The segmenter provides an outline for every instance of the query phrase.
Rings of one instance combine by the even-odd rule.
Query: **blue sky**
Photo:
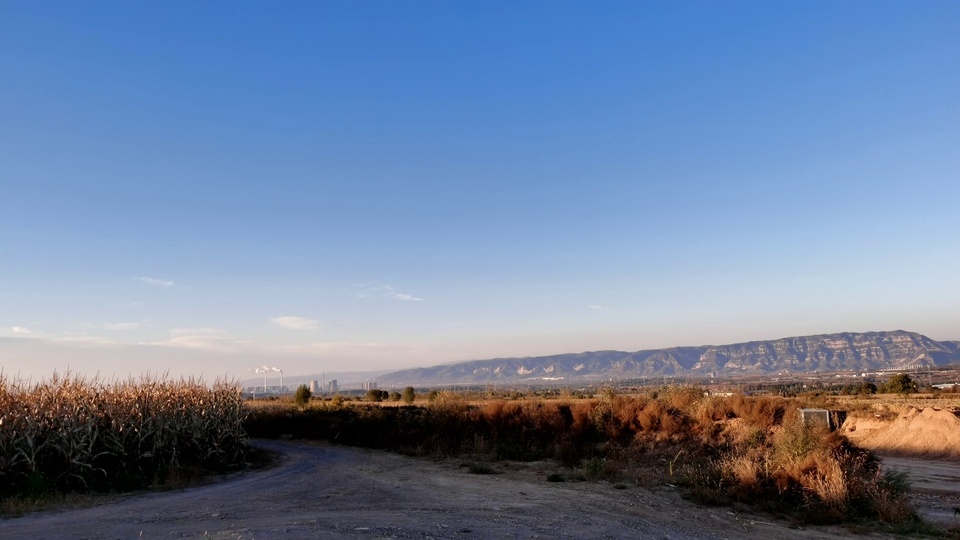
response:
[[[849,2],[785,4],[764,2],[480,2],[98,3],[0,2],[0,363],[5,373],[42,377],[56,369],[124,376],[144,371],[243,376],[262,362],[279,365],[287,373],[404,367],[476,358],[730,342],[805,334],[904,328],[942,339],[960,339],[960,4],[953,2]]]

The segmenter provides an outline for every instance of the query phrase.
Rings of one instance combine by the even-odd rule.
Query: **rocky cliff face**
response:
[[[698,376],[851,370],[864,371],[911,368],[960,362],[960,342],[938,342],[920,334],[898,330],[889,332],[848,333],[807,336],[718,346],[684,347],[633,352],[604,351],[525,358],[506,358],[474,361],[394,372],[380,377],[382,384],[442,384],[459,383],[472,384],[674,376]]]
[[[951,349],[948,344],[937,342],[919,334],[901,331],[889,332],[849,333],[789,338],[766,342],[756,342],[707,348],[694,370],[713,372],[772,372],[781,371],[802,372],[846,370],[869,370],[887,368],[905,368],[946,363],[956,359],[956,351]]]

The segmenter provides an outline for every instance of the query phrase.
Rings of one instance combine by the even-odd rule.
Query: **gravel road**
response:
[[[726,508],[704,508],[685,501],[669,487],[652,489],[599,482],[548,483],[545,477],[557,467],[549,463],[531,464],[498,463],[492,467],[502,474],[473,475],[456,460],[433,461],[368,450],[301,442],[259,441],[255,444],[280,455],[279,464],[268,469],[236,475],[211,484],[183,490],[123,497],[89,508],[47,511],[18,518],[0,519],[0,538],[62,539],[209,538],[221,539],[378,538],[418,539],[475,538],[825,538],[850,536],[848,530],[827,528],[796,529],[761,515],[739,515]]]

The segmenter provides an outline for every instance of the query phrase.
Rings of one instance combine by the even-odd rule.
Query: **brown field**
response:
[[[670,504],[680,509],[710,508],[715,518],[753,512],[752,522],[782,523],[774,526],[840,524],[872,531],[936,533],[930,522],[948,531],[954,525],[944,509],[955,494],[942,490],[953,471],[929,471],[923,482],[939,481],[940,493],[910,494],[905,476],[894,471],[911,471],[912,461],[898,461],[889,470],[870,448],[867,426],[881,431],[943,413],[960,402],[952,396],[805,396],[797,399],[771,396],[708,396],[698,387],[667,387],[626,396],[607,390],[599,397],[518,398],[442,392],[427,400],[423,395],[412,405],[394,401],[375,403],[351,400],[314,400],[300,408],[288,399],[240,402],[232,388],[150,382],[88,388],[76,380],[61,380],[58,384],[30,389],[6,387],[6,426],[15,415],[22,426],[28,410],[11,408],[17,403],[33,403],[41,418],[58,418],[66,426],[70,410],[101,411],[83,416],[106,441],[132,429],[129,410],[152,411],[152,426],[175,413],[174,418],[196,418],[184,440],[198,440],[202,420],[212,427],[226,410],[237,426],[243,418],[239,437],[314,440],[396,453],[398,467],[435,467],[427,463],[442,464],[433,474],[448,475],[446,463],[469,475],[454,482],[477,487],[489,483],[483,478],[499,478],[490,486],[520,482],[522,492],[548,490],[573,496],[584,485],[612,487],[619,497],[620,490],[642,490],[626,497],[683,497]],[[796,411],[804,405],[851,411],[842,431],[830,432],[803,424]],[[61,491],[114,491],[109,485],[53,484],[44,487]],[[123,408],[122,403],[150,403],[149,395],[182,396],[181,402],[169,397],[148,407]],[[154,484],[171,470],[139,474],[138,486]],[[172,447],[178,464],[195,463],[175,443]],[[540,509],[547,514],[572,503],[560,498]],[[665,527],[683,528],[690,518],[663,521]],[[30,477],[9,467],[1,473],[17,479]],[[33,497],[35,492],[14,490],[7,498]],[[44,419],[48,440],[60,430]],[[45,454],[43,463],[54,463],[51,472],[64,470]],[[292,443],[277,448],[300,455]],[[426,503],[432,500],[425,492],[413,490]],[[300,509],[293,500],[277,503]],[[0,532],[15,522],[0,521]],[[9,456],[12,437],[3,440]],[[375,452],[363,459],[381,460]],[[102,514],[104,523],[117,520]],[[182,448],[199,448],[194,441]],[[783,530],[769,534],[788,537]],[[206,444],[221,448],[212,438]],[[483,496],[496,500],[495,491]],[[862,448],[849,441],[863,441]],[[362,493],[354,501],[362,505]]]
[[[249,445],[241,422],[245,413],[239,393],[232,385],[217,383],[211,387],[195,380],[170,381],[148,378],[123,382],[109,383],[70,376],[55,376],[49,381],[33,385],[12,383],[0,378],[0,499],[44,496],[48,493],[127,490],[172,483],[211,472],[225,472],[242,464]]]

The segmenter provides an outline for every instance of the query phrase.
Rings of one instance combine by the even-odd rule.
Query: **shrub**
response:
[[[773,457],[779,464],[788,464],[811,453],[820,443],[826,434],[825,429],[819,426],[808,426],[798,414],[792,416],[777,433],[773,441]]]
[[[410,404],[414,403],[416,396],[415,388],[411,386],[407,386],[402,393],[402,399],[405,403]]]
[[[300,384],[294,394],[294,401],[298,406],[303,407],[307,405],[311,399],[312,393],[309,387],[305,384]]]
[[[883,391],[887,393],[906,394],[914,393],[918,391],[917,383],[906,373],[901,373],[893,376],[883,387]]]
[[[840,395],[858,395],[865,396],[875,394],[879,388],[872,382],[865,381],[858,384],[852,385],[845,385],[840,388]]]
[[[670,407],[677,409],[690,410],[696,404],[705,399],[705,390],[698,386],[687,385],[681,386],[668,387],[660,392],[666,402],[668,402]]]

